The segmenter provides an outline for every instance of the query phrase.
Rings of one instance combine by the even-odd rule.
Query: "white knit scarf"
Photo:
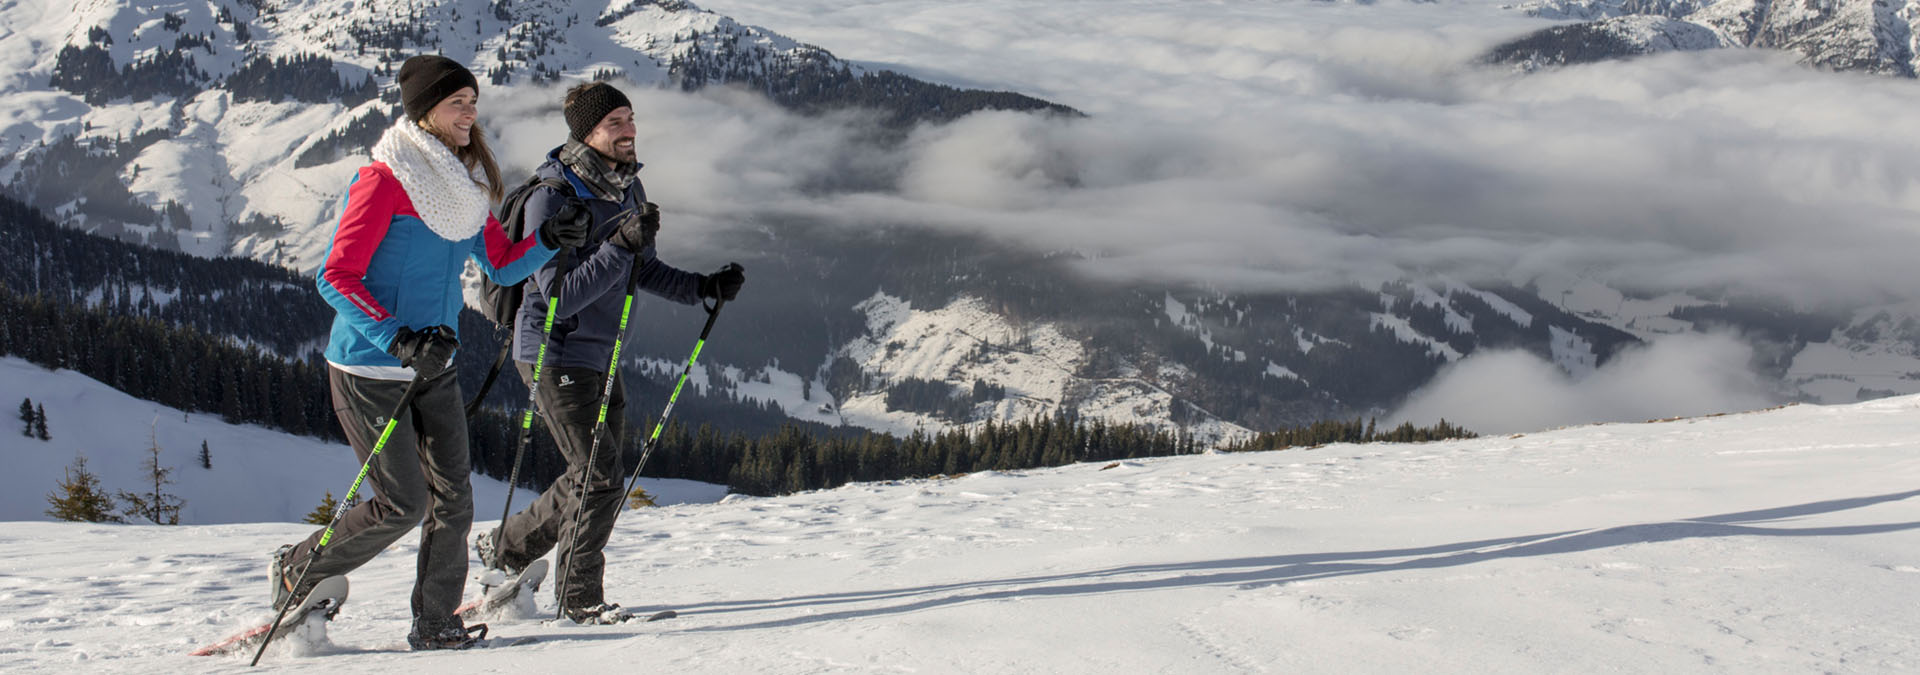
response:
[[[425,224],[438,235],[451,241],[460,241],[470,238],[485,225],[490,206],[488,195],[482,184],[485,175],[477,168],[470,173],[444,142],[404,117],[396,125],[389,129],[372,149],[372,158],[389,166]]]

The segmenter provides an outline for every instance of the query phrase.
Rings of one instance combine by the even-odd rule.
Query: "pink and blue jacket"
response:
[[[466,260],[471,257],[489,277],[503,286],[518,283],[550,260],[555,253],[531,234],[518,242],[511,241],[492,214],[478,233],[461,241],[448,240],[427,227],[388,165],[377,161],[359,170],[344,199],[341,218],[317,277],[318,291],[337,310],[324,358],[333,363],[352,366],[399,366],[400,362],[387,351],[402,326],[421,330],[442,324],[458,330],[458,315],[464,304],[460,276]]]

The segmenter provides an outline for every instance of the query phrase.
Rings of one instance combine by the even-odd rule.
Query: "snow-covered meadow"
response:
[[[78,454],[86,456],[86,469],[97,476],[104,492],[152,490],[145,465],[151,445],[160,445],[159,466],[173,469],[163,492],[185,499],[179,522],[190,525],[300,520],[320,504],[326,492],[341,498],[357,473],[359,462],[348,445],[292,435],[253,425],[227,424],[218,415],[186,412],[133,397],[71,370],[50,371],[14,357],[0,357],[0,399],[7,407],[6,422],[0,425],[0,454],[7,470],[0,472],[0,521],[46,520],[47,496],[55,491]],[[725,493],[725,487],[691,481],[647,479],[641,484],[661,505],[718,499]],[[473,479],[477,513],[498,515],[508,494],[504,482],[476,474]],[[24,398],[45,409],[50,441],[25,436],[16,410]],[[532,497],[522,488],[514,502],[523,507]],[[202,467],[199,458],[204,442],[212,468]]]
[[[1548,672],[1895,673],[1920,669],[1920,397],[1901,397],[1845,406],[1811,406],[1638,424],[1610,424],[1424,445],[1339,445],[1279,452],[1193,456],[876,484],[766,499],[734,498],[626,513],[609,547],[609,598],[638,609],[677,608],[682,616],[665,622],[594,628],[546,625],[538,615],[495,618],[495,635],[539,635],[536,644],[459,653],[408,653],[404,645],[415,542],[411,537],[352,575],[353,597],[321,643],[289,642],[266,656],[275,669],[302,672],[581,672],[609,667],[692,673],[941,672],[1040,673],[1131,672]],[[245,658],[207,659],[184,654],[265,614],[265,551],[308,530],[294,523],[154,526],[0,522],[0,669],[11,673],[245,671]]]

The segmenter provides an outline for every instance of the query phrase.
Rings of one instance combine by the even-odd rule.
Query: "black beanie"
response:
[[[419,55],[410,58],[401,65],[396,78],[400,91],[401,103],[408,119],[415,122],[425,117],[439,102],[465,87],[471,87],[478,91],[477,80],[469,70],[451,59],[437,55]]]
[[[621,91],[603,82],[597,82],[586,86],[572,95],[563,112],[572,140],[581,141],[608,115],[620,107],[631,107],[629,100]]]

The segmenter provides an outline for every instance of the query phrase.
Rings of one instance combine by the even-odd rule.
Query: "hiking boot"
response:
[[[295,593],[294,585],[299,578],[300,572],[287,562],[286,558],[295,547],[292,545],[282,545],[271,554],[269,579],[272,590],[272,605],[275,610],[279,610],[291,600],[297,602],[318,583],[319,579],[308,579],[299,592]]]
[[[483,567],[487,569],[498,570],[505,572],[508,578],[516,577],[523,569],[504,565],[495,537],[499,530],[486,530],[476,537],[474,544],[477,556]]]
[[[607,625],[623,623],[634,618],[633,614],[617,604],[600,603],[595,605],[584,607],[568,608],[565,613],[568,618],[578,624],[587,625]]]
[[[486,624],[476,624],[470,628],[463,625],[463,621],[457,615],[442,619],[432,620],[422,617],[415,619],[412,629],[407,638],[408,644],[415,651],[451,649],[456,650],[471,648],[487,635],[488,628]]]

